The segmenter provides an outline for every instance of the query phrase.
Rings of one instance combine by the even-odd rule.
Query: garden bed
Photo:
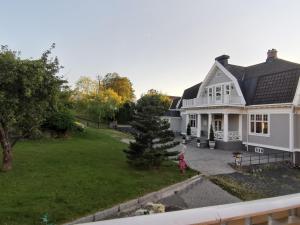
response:
[[[227,191],[243,200],[251,200],[268,197],[272,197],[296,193],[298,193],[300,189],[300,169],[291,168],[288,164],[282,163],[277,163],[275,164],[263,165],[255,167],[250,169],[245,168],[241,171],[230,174],[227,174],[212,176],[210,178],[213,182],[220,186]]]

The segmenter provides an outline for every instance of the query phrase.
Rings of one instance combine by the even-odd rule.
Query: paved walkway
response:
[[[233,203],[242,201],[241,200],[225,191],[218,186],[208,180],[204,178],[197,183],[189,188],[174,195],[160,200],[161,203],[167,206],[177,207],[181,209],[186,209],[202,207],[217,205]]]
[[[215,149],[211,150],[207,148],[198,148],[192,144],[187,144],[184,154],[185,155],[185,159],[189,167],[200,172],[205,175],[209,175],[226,174],[236,172],[227,164],[234,162],[234,159],[231,151]],[[181,144],[171,150],[183,151],[183,145]]]
[[[234,196],[230,194],[204,177],[200,182],[187,189],[172,196],[163,199],[159,201],[167,206],[174,206],[182,209],[202,207],[238,202],[242,201]],[[185,159],[190,168],[198,171],[207,176],[221,174],[228,174],[233,173],[236,171],[231,167],[227,164],[234,161],[231,151],[221,150],[218,149],[212,150],[205,148],[197,148],[194,143],[192,143],[184,146],[187,146],[184,150]],[[171,149],[171,151],[183,151],[183,145],[179,145]]]

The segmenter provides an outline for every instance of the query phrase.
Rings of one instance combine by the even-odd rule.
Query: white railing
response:
[[[214,134],[214,138],[217,140],[223,140],[224,135],[223,132],[224,131],[215,131]]]
[[[228,140],[231,141],[236,141],[241,140],[241,138],[238,131],[229,131],[228,134]]]
[[[224,96],[221,100],[209,99],[207,98],[209,97],[202,97],[190,99],[183,99],[182,103],[183,107],[183,108],[194,107],[203,107],[211,105],[241,105],[242,103],[241,98],[238,96]]]
[[[240,136],[238,131],[228,131],[228,140],[231,141],[237,141],[241,140]],[[224,136],[224,132],[222,131],[215,131],[214,134],[215,139],[218,140],[223,140]]]
[[[214,225],[227,224],[245,224],[249,225],[266,224],[300,224],[299,214],[300,202],[300,194],[293,194],[284,196],[237,203],[200,208],[192,209],[149,215],[132,217],[88,223],[91,225],[138,225],[142,224],[149,225],[186,225],[197,224],[201,225],[208,224]],[[278,223],[279,220],[282,223]]]

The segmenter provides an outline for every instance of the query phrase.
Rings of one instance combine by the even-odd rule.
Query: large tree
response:
[[[58,100],[61,87],[65,81],[57,74],[60,68],[57,58],[50,58],[51,50],[55,46],[53,45],[51,49],[44,52],[40,58],[36,59],[21,59],[18,53],[9,49],[5,46],[2,46],[0,52],[0,143],[3,150],[3,161],[2,168],[4,172],[12,169],[12,149],[15,143],[20,139],[29,136],[35,131],[39,129],[46,116],[49,111],[49,108],[53,108],[57,106],[56,102]]]
[[[137,167],[150,168],[159,168],[162,162],[168,158],[168,156],[176,155],[178,152],[170,152],[166,150],[178,144],[179,143],[174,141],[174,133],[169,129],[170,125],[168,121],[161,118],[165,111],[164,103],[163,103],[159,94],[146,94],[139,99],[136,105],[136,111],[132,125],[135,131],[134,135],[135,139],[135,142],[130,142],[129,149],[123,150],[126,154],[127,158],[129,164]]]
[[[86,77],[81,77],[77,83],[73,97],[76,103],[76,107],[77,113],[87,116],[92,119],[99,123],[105,120],[114,120],[118,111],[120,107],[127,103],[130,104],[130,102],[134,97],[131,81],[126,77],[121,77],[116,73],[111,74],[107,74],[103,79],[99,76],[97,76],[97,80]]]
[[[105,88],[109,88],[113,90],[120,96],[121,96],[123,102],[133,101],[134,97],[135,97],[134,92],[131,81],[126,77],[122,77],[117,73],[108,73],[102,80],[102,82]]]
[[[81,76],[77,82],[76,81],[76,86],[75,91],[77,95],[81,95],[77,97],[83,98],[88,95],[95,95],[97,92],[98,87],[97,82],[98,81],[94,80],[87,76]]]
[[[167,111],[168,110],[170,106],[172,101],[170,97],[167,95],[154,89],[151,89],[147,91],[146,95],[151,95],[158,96],[160,99],[162,105],[164,109],[164,111]]]
[[[105,89],[98,94],[89,98],[85,104],[86,108],[84,109],[86,114],[88,114],[90,118],[96,121],[98,121],[98,123],[102,122],[104,120],[108,121],[109,120],[114,120],[115,118],[116,113],[118,110],[120,106],[121,102],[121,97],[111,89]]]

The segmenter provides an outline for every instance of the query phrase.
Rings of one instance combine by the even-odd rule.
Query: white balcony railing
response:
[[[210,99],[207,97],[202,97],[190,99],[183,99],[182,103],[183,107],[183,108],[196,107],[205,107],[211,105],[241,105],[242,103],[241,98],[238,96],[224,96],[219,100],[214,99]]]
[[[228,140],[231,141],[237,141],[241,140],[241,138],[238,131],[228,131]],[[215,139],[218,140],[223,140],[224,136],[224,132],[222,131],[215,131],[214,134]]]
[[[204,225],[210,224],[212,225],[235,224],[245,224],[249,225],[268,224],[300,224],[300,217],[299,219],[300,211],[300,194],[289,195],[244,202],[207,207],[156,214],[118,219],[95,222],[96,223],[88,223],[91,225],[138,225],[142,224],[149,225],[189,225],[193,224]]]

